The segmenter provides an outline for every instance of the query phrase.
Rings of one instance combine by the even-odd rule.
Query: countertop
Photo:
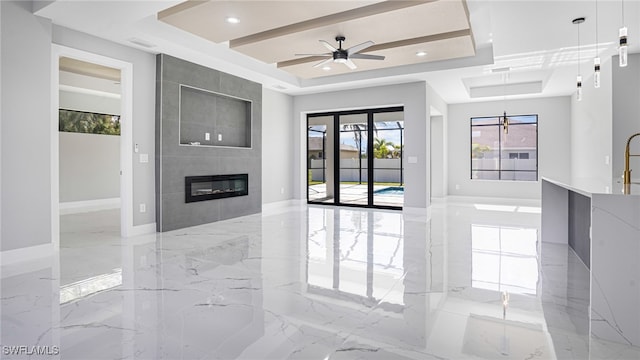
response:
[[[621,179],[616,181],[613,188],[601,181],[590,179],[575,179],[569,182],[560,181],[542,176],[542,180],[581,194],[590,198],[592,194],[603,194],[620,195],[624,196],[623,191],[622,193],[623,185]],[[640,196],[640,179],[632,179],[631,191],[631,195]]]

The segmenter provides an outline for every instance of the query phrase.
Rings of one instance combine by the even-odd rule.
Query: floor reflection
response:
[[[73,238],[78,247],[61,249],[60,265],[54,257],[41,264],[1,267],[1,345],[59,345],[63,359],[488,359],[505,358],[574,359],[640,359],[640,351],[632,347],[607,343],[589,336],[589,271],[566,246],[538,243],[540,217],[536,204],[508,202],[484,203],[446,201],[433,204],[430,218],[410,217],[398,211],[384,211],[326,206],[293,206],[253,215],[145,237],[102,241],[94,235],[86,243],[79,232]]]
[[[538,254],[538,237],[536,228],[519,228],[471,224],[472,250],[472,287],[502,292],[536,295],[539,277]]]
[[[308,211],[309,216],[307,246],[308,261],[307,266],[307,281],[310,292],[330,294],[319,289],[330,290],[335,297],[348,298],[346,294],[356,296],[358,302],[373,304],[383,302],[392,304],[403,305],[404,285],[399,281],[404,275],[403,261],[404,257],[403,241],[404,237],[402,214],[398,212],[381,214],[377,212],[334,208],[322,208],[310,207]]]

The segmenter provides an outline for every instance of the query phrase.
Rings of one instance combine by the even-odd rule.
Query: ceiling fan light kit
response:
[[[336,48],[325,40],[319,40],[320,43],[328,49],[331,53],[315,54],[294,54],[297,56],[316,56],[327,57],[329,58],[314,65],[314,67],[321,67],[326,68],[325,65],[331,62],[342,64],[344,64],[348,67],[353,70],[357,68],[357,65],[350,59],[380,60],[384,60],[386,57],[378,55],[362,54],[360,52],[374,45],[374,41],[368,41],[351,47],[347,49],[342,49],[342,42],[347,39],[343,36],[339,35],[334,38],[338,43],[338,48]]]

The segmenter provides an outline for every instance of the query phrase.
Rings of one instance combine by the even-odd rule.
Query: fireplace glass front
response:
[[[220,175],[198,176],[189,176],[185,177],[185,187],[186,203],[193,202],[231,197],[248,195],[248,174],[235,174],[233,175]]]

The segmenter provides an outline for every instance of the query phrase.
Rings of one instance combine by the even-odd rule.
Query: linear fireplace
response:
[[[185,177],[185,199],[186,203],[208,200],[248,195],[248,174],[235,174],[231,175],[189,176]]]

